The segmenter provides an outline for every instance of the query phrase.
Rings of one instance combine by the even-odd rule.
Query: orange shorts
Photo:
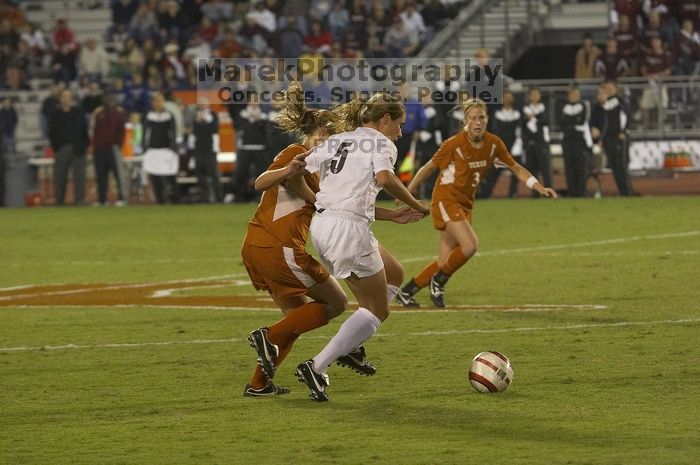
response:
[[[309,287],[326,281],[330,275],[324,267],[305,251],[292,248],[279,246],[275,247],[258,247],[244,243],[241,252],[244,265],[254,286],[258,290],[266,290],[277,296],[289,296],[304,295]]]
[[[460,221],[467,220],[471,225],[471,210],[466,208],[464,205],[456,202],[444,201],[438,201],[431,204],[431,214],[433,221],[434,228],[438,230],[444,230],[448,222],[453,221]]]

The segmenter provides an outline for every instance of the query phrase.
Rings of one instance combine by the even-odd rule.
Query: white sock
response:
[[[389,284],[387,284],[387,297],[390,305],[394,298],[400,291],[399,287]]]
[[[367,309],[360,307],[341,326],[336,334],[316,357],[313,358],[314,368],[318,373],[326,373],[328,368],[337,358],[347,354],[354,348],[360,346],[376,332],[381,323],[379,319]]]

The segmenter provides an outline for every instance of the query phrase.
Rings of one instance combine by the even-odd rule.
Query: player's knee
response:
[[[465,244],[460,247],[462,252],[465,257],[469,258],[473,257],[476,253],[478,248],[478,239],[474,237],[473,241],[472,241],[467,244]]]

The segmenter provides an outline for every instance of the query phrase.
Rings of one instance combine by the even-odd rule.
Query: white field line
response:
[[[378,333],[374,337],[412,337],[481,334],[495,334],[566,330],[644,326],[669,325],[692,323],[699,323],[700,319],[677,319],[675,320],[633,321],[627,321],[612,323],[594,323],[559,326],[541,326],[494,329],[482,329],[416,332],[402,334],[392,333]],[[69,344],[53,346],[38,346],[0,347],[0,352],[21,352],[47,350],[91,349],[108,348],[123,348],[195,344],[203,345],[225,343],[237,343],[246,340],[242,338],[232,338],[228,339],[201,339],[178,341],[145,342],[125,343],[79,344]],[[309,339],[330,339],[330,336],[301,336]]]
[[[223,288],[229,286],[238,287],[251,285],[249,281],[237,280],[233,280],[225,283],[203,286],[198,286],[186,287],[167,289],[158,290],[152,293],[150,297],[155,298],[168,297],[177,292],[182,291],[205,289]]]
[[[404,309],[399,307],[393,310],[392,315],[403,314],[459,313],[498,312],[506,313],[517,312],[541,312],[563,310],[603,310],[609,308],[605,305],[589,304],[528,304],[508,306],[509,305],[485,304],[483,305],[455,305],[444,308]],[[187,305],[170,305],[116,304],[114,305],[18,305],[4,308],[17,309],[56,309],[60,308],[71,309],[85,308],[83,309],[101,308],[132,309],[136,308],[163,309],[206,310],[279,312],[279,308],[268,307]]]
[[[203,262],[233,262],[240,261],[240,257],[233,256],[229,257],[192,258],[153,259],[135,260],[130,259],[128,260],[82,260],[64,261],[60,260],[52,261],[38,261],[12,262],[5,265],[16,267],[25,266],[38,266],[53,265],[62,266],[87,264],[92,265],[123,263],[144,264],[159,264],[180,263]]]
[[[156,285],[167,284],[173,284],[192,283],[213,280],[223,280],[242,276],[240,274],[236,275],[226,275],[176,280],[157,282],[135,283],[108,285],[96,287],[91,287],[59,291],[52,291],[37,293],[6,296],[0,296],[0,300],[10,300],[18,298],[57,295],[67,295],[74,294],[97,291],[142,288]],[[91,286],[87,282],[86,286]]]
[[[0,288],[0,292],[4,292],[18,290],[30,288],[34,287],[36,285],[31,284],[29,285],[22,285],[10,287],[2,288]]]
[[[491,251],[477,252],[477,256],[487,256],[544,251],[560,250],[574,248],[604,245],[615,244],[643,240],[651,240],[673,238],[688,237],[700,235],[699,230],[685,232],[661,234],[642,236],[632,236],[603,240],[564,244],[556,244],[539,246],[497,250]],[[432,255],[430,256],[416,257],[399,260],[403,263],[408,263],[427,260],[436,258]]]

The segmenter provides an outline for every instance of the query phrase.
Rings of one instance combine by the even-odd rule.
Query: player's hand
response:
[[[288,170],[287,177],[293,176],[299,174],[303,172],[306,166],[306,162],[302,160],[297,160],[295,157],[288,166]]]
[[[430,213],[430,203],[426,200],[420,200],[418,203],[422,208],[418,210],[423,216],[424,217],[429,215]]]
[[[409,207],[404,207],[393,210],[391,221],[400,224],[405,224],[409,223],[416,222],[423,218],[424,214]]]
[[[541,195],[545,197],[553,198],[554,200],[558,200],[558,195],[556,191],[553,189],[548,187],[544,187],[542,192],[540,192]]]
[[[307,157],[315,150],[315,147],[314,147],[294,157],[293,161],[300,161],[304,162]]]

